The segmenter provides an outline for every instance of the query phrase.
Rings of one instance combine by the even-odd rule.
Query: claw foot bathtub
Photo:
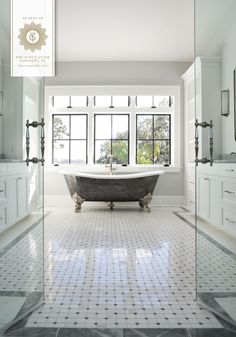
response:
[[[108,206],[112,209],[114,208],[114,202],[132,202],[137,201],[142,209],[146,212],[150,212],[149,204],[152,199],[152,195],[157,182],[160,175],[164,174],[164,171],[159,170],[142,172],[128,171],[118,171],[111,174],[102,171],[100,172],[90,171],[86,172],[74,171],[67,171],[61,172],[64,176],[71,196],[75,204],[75,212],[80,212],[82,203],[85,201],[95,201],[108,202]]]

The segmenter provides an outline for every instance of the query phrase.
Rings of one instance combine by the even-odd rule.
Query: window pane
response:
[[[57,108],[66,108],[68,107],[70,103],[69,102],[69,96],[54,96],[54,107]]]
[[[155,141],[154,144],[154,164],[160,164],[169,163],[169,141]]]
[[[87,96],[71,96],[71,106],[74,107],[86,107],[87,105]]]
[[[167,116],[154,116],[154,138],[157,139],[168,139],[169,137],[169,124],[170,118],[167,114]]]
[[[138,115],[137,118],[137,139],[148,139],[153,138],[153,116],[147,115]]]
[[[126,115],[113,115],[112,118],[112,124],[113,128],[112,133],[112,138],[115,139],[128,139],[128,116]]]
[[[68,164],[69,162],[69,141],[54,141],[54,164]]]
[[[111,116],[109,115],[96,115],[95,118],[95,138],[98,139],[111,139]]]
[[[68,139],[69,137],[69,116],[58,115],[54,115],[54,136],[53,134],[54,139]]]
[[[71,164],[86,164],[86,141],[71,141]]]
[[[151,108],[153,104],[153,101],[152,96],[137,96],[136,99],[136,106],[138,107],[147,108]]]
[[[109,159],[108,156],[111,155],[111,141],[96,141],[95,144],[95,163],[99,163],[102,164],[107,163]]]
[[[153,164],[153,142],[151,141],[138,141],[137,144],[137,164]]]
[[[113,96],[113,106],[116,107],[128,107],[129,105],[129,100],[128,96]]]
[[[94,101],[95,104],[93,104],[97,107],[110,107],[111,105],[111,96],[95,96]]]
[[[113,141],[112,144],[112,151],[113,161],[117,163],[118,164],[128,163],[128,141],[125,141],[122,140],[118,141]]]
[[[85,115],[71,115],[71,139],[86,139],[87,127],[87,119]]]
[[[173,102],[169,100],[171,100],[170,96],[155,96],[154,99],[154,104],[158,109],[158,107],[162,107],[167,108],[171,106],[171,102]]]

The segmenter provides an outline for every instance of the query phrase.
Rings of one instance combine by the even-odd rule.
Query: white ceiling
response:
[[[117,60],[128,61],[147,61],[151,60],[166,61],[189,61],[193,59],[194,21],[194,0],[56,0],[56,55],[57,61],[96,61],[105,60],[112,61]]]

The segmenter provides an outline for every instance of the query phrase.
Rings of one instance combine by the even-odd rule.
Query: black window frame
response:
[[[155,141],[168,141],[169,143],[169,160],[168,164],[171,165],[171,122],[172,115],[171,114],[155,113],[139,113],[137,114],[136,115],[136,147],[135,152],[136,150],[135,157],[135,161],[136,165],[146,165],[144,164],[138,164],[137,159],[138,152],[137,149],[138,141],[148,141],[152,142],[152,158],[153,164],[148,164],[151,165],[156,165],[158,164],[154,164],[154,147]],[[169,138],[154,138],[154,120],[155,116],[168,116],[169,118]],[[138,116],[152,116],[152,138],[144,139],[139,139],[138,136]]]
[[[69,156],[67,165],[70,164],[71,164],[71,141],[86,141],[86,160],[85,164],[88,164],[88,114],[86,113],[69,113],[71,114],[65,113],[54,113],[56,114],[52,114],[52,163],[53,165],[58,164],[54,162],[54,142],[57,141],[68,141],[69,143]],[[86,118],[86,137],[85,139],[77,138],[71,138],[71,116],[85,116]],[[69,117],[69,138],[65,139],[61,138],[54,138],[54,119],[56,115],[56,117],[60,116],[64,116]]]
[[[94,156],[93,160],[94,164],[98,164],[96,162],[96,141],[110,141],[111,143],[111,156],[112,154],[112,142],[115,141],[127,141],[128,143],[128,162],[125,164],[129,164],[130,162],[130,114],[128,113],[95,113],[93,118],[94,124],[94,137],[93,141],[94,149]],[[113,120],[112,116],[128,116],[128,138],[126,139],[116,138],[112,138],[113,128]],[[96,136],[96,116],[111,116],[111,138],[109,139],[97,139]]]

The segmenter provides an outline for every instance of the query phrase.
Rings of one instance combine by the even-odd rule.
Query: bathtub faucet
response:
[[[113,156],[111,155],[107,158],[109,158],[109,164],[104,166],[107,167],[109,168],[109,174],[112,175],[113,167]]]

